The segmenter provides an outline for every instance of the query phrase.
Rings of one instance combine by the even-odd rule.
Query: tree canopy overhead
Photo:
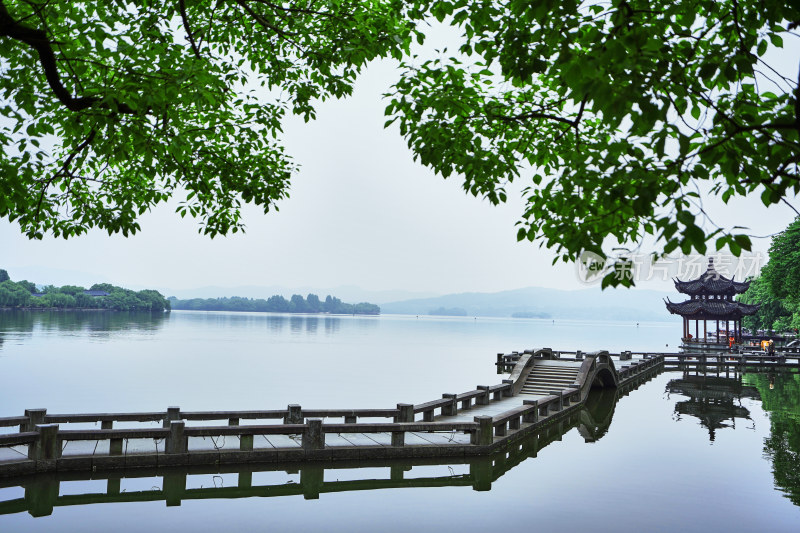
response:
[[[357,73],[370,59],[407,53],[414,33],[413,15],[402,0],[333,0],[298,2],[259,0],[168,0],[87,2],[81,1],[0,0],[0,170],[3,182],[0,216],[15,220],[29,237],[40,238],[47,232],[66,237],[80,234],[94,226],[126,235],[139,229],[136,217],[182,188],[187,195],[178,212],[199,217],[204,232],[212,236],[240,230],[239,208],[242,202],[252,202],[267,211],[286,195],[294,165],[280,144],[281,121],[287,112],[313,119],[318,101],[350,94]]]
[[[710,193],[723,200],[756,194],[766,206],[785,201],[800,191],[800,91],[798,65],[788,74],[766,59],[774,52],[799,50],[800,4],[775,0],[626,0],[611,2],[500,0],[171,0],[88,2],[80,1],[0,0],[0,170],[3,177],[0,216],[15,220],[29,237],[80,235],[92,226],[126,234],[138,230],[137,216],[178,191],[187,191],[178,213],[197,216],[210,236],[240,230],[239,208],[244,201],[268,209],[285,196],[295,166],[280,144],[281,121],[291,112],[313,120],[318,101],[349,95],[360,68],[376,57],[406,58],[407,62],[386,109],[420,162],[446,177],[460,174],[467,192],[504,203],[508,181],[528,179],[518,236],[555,249],[556,259],[575,260],[588,250],[606,258],[614,242],[625,245],[653,235],[657,253],[706,251],[707,242],[738,252],[750,248],[750,238],[740,229],[715,226],[706,214],[702,198]],[[410,48],[432,16],[462,33],[454,54],[427,61],[408,59]],[[630,284],[609,274],[605,282]]]
[[[640,242],[652,234],[660,251],[704,252],[711,239],[718,249],[727,246],[735,254],[750,247],[750,237],[734,228],[715,227],[706,217],[702,197],[709,191],[726,203],[732,198],[756,193],[767,206],[800,192],[800,107],[797,56],[788,76],[764,59],[770,47],[799,50],[800,3],[777,0],[638,0],[605,2],[504,0],[446,0],[433,2],[432,14],[463,32],[457,55],[409,63],[387,109],[421,162],[444,176],[461,174],[466,190],[496,203],[506,201],[505,184],[523,175],[529,181],[517,239],[539,240],[564,260],[576,260],[587,250],[607,258],[610,245]],[[615,279],[612,269],[603,284],[632,283],[629,279]]]

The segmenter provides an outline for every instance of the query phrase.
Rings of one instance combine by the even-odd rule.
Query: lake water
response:
[[[60,503],[47,516],[33,517],[30,509],[10,513],[26,492],[20,485],[0,487],[0,531],[289,531],[486,531],[494,529],[605,531],[798,531],[800,520],[800,377],[796,374],[748,374],[735,380],[665,371],[622,398],[606,391],[595,395],[580,416],[528,446],[524,454],[492,459],[488,478],[482,464],[381,464],[281,465],[249,471],[183,471],[188,496],[178,506],[168,505],[159,491],[174,482],[160,472],[141,472],[117,481],[59,477],[29,480],[29,486],[56,483]],[[418,403],[500,381],[493,365],[496,353],[546,346],[566,350],[675,350],[680,330],[679,323],[632,323],[390,316],[355,317],[179,312],[163,317],[99,313],[34,313],[0,312],[0,416],[20,415],[27,408],[46,407],[50,413],[149,411],[176,405],[185,410],[276,409],[295,402],[306,408],[351,407],[392,407],[399,402]],[[126,496],[87,496],[112,490]]]

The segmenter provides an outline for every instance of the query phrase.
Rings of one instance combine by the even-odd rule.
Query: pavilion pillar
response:
[[[729,320],[726,319],[726,345],[728,342],[728,338],[730,337],[729,324]]]
[[[695,321],[695,327],[696,325],[695,332],[695,341],[696,339],[696,342],[699,337],[699,321],[697,318]]]
[[[704,342],[706,341],[707,337],[707,322],[704,318]]]
[[[719,320],[716,320],[716,342],[719,343]]]

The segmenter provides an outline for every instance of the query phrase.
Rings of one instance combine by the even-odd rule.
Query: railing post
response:
[[[101,421],[101,429],[104,430],[112,430],[113,428],[113,420],[107,420],[105,421]]]
[[[484,393],[476,397],[476,405],[489,405],[490,400],[489,386],[480,385],[476,388]]]
[[[493,428],[492,425],[493,421],[492,417],[483,415],[474,417],[474,420],[478,425],[476,432],[472,434],[471,438],[472,444],[483,446],[492,444],[493,440],[492,432]]]
[[[287,408],[287,414],[284,418],[284,424],[303,424],[303,418],[301,406],[296,404],[290,404]]]
[[[248,489],[252,487],[252,477],[253,471],[239,471],[238,476],[237,484],[238,488],[243,489]]]
[[[399,481],[403,480],[404,476],[404,472],[412,468],[402,465],[392,465],[390,468],[390,480],[395,481]]]
[[[166,439],[165,450],[166,454],[179,454],[186,453],[188,448],[188,442],[184,432],[185,432],[185,421],[181,420],[170,420],[168,427],[170,431]]]
[[[538,400],[524,400],[522,405],[528,405],[535,406],[531,410],[524,414],[521,420],[526,423],[536,423],[539,419],[539,415]]]
[[[509,379],[503,379],[502,383],[511,385],[508,388],[502,392],[504,397],[509,397],[513,396],[513,387],[514,381]]]
[[[240,451],[252,451],[254,444],[254,435],[250,434],[251,435],[240,435]]]
[[[582,351],[581,350],[577,350],[576,353],[576,360],[582,360],[584,359],[584,355]]]
[[[491,458],[487,457],[482,457],[480,458],[475,458],[470,464],[470,476],[473,481],[473,490],[478,491],[487,491],[491,490],[492,480],[493,462]]]
[[[442,395],[442,398],[451,400],[450,404],[442,406],[441,411],[442,416],[453,416],[457,414],[458,407],[456,397],[457,399],[457,394],[449,394],[447,393]]]
[[[307,426],[302,436],[302,448],[307,451],[314,450],[320,450],[324,448],[324,434],[322,430],[322,419],[317,418],[307,419]]]
[[[239,426],[240,424],[240,419],[238,418],[229,418],[228,422],[228,426]]]
[[[561,405],[564,407],[568,407],[570,404],[570,396],[571,395],[567,394],[566,389],[562,389],[560,393],[561,401]]]
[[[497,374],[503,374],[505,370],[504,355],[503,353],[498,353],[497,356],[496,369],[497,367]]]
[[[37,424],[34,429],[38,434],[35,442],[28,446],[28,458],[36,461],[45,460],[54,460],[61,457],[61,444],[59,441],[58,434],[59,424]]]
[[[163,490],[166,506],[181,506],[181,501],[185,494],[187,477],[186,473],[175,472],[165,473],[163,480]]]
[[[123,451],[123,438],[111,438],[109,445],[109,455],[122,455]]]
[[[499,424],[494,428],[495,430],[495,435],[498,436],[505,436],[507,433],[507,429],[508,423],[507,421]]]
[[[414,422],[414,417],[413,404],[398,403],[397,406],[399,413],[394,422],[406,423],[404,422]]]
[[[549,391],[549,395],[553,395],[558,397],[558,401],[550,404],[550,409],[557,412],[563,410],[563,397],[560,391]]]
[[[172,407],[168,407],[166,415],[163,421],[163,427],[166,428],[170,427],[170,422],[176,420],[180,420],[181,418],[180,411],[179,407],[174,406]]]
[[[28,509],[28,513],[33,517],[39,517],[52,515],[54,507],[58,499],[60,486],[60,481],[54,476],[44,476],[33,479],[25,484],[24,499]]]
[[[300,483],[302,488],[304,499],[309,500],[319,499],[319,495],[324,483],[324,468],[318,465],[307,465],[300,469]]]
[[[36,426],[39,425],[44,424],[46,413],[46,409],[26,409],[23,415],[29,419],[27,421],[20,425],[20,432],[28,432],[35,431]]]
[[[357,423],[357,416],[355,415],[345,415],[344,418],[344,423],[349,424],[353,424]]]
[[[405,431],[393,431],[391,434],[391,445],[395,447],[402,447],[406,444],[404,443],[405,437]]]

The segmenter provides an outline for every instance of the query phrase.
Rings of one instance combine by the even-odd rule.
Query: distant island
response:
[[[228,311],[253,312],[308,313],[348,314],[365,315],[379,315],[381,311],[379,306],[364,302],[355,304],[343,303],[340,299],[328,295],[323,302],[316,294],[310,294],[305,298],[300,295],[295,294],[288,300],[278,294],[265,299],[255,299],[243,297],[200,298],[181,300],[174,297],[169,298],[171,308],[177,310]]]
[[[170,310],[170,302],[157,291],[153,290],[134,291],[106,283],[94,284],[88,289],[78,286],[67,285],[60,287],[49,285],[38,288],[36,284],[25,280],[15,282],[10,279],[7,271],[0,269],[0,308],[23,309],[93,310],[163,312]]]

